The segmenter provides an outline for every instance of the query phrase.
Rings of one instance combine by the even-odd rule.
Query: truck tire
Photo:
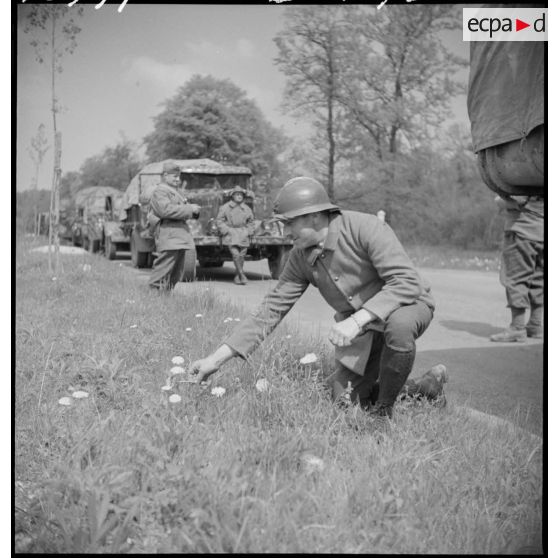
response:
[[[287,261],[291,248],[290,246],[279,246],[274,250],[274,254],[268,258],[268,264],[271,276],[274,279],[278,279]]]
[[[185,251],[185,255],[184,268],[182,279],[183,282],[190,282],[195,280],[196,276],[196,266],[197,256],[195,248],[193,249],[189,249]]]
[[[114,260],[116,256],[116,245],[114,244],[109,236],[105,236],[104,245],[104,249],[105,257],[110,260]]]
[[[138,251],[135,238],[134,233],[132,233],[130,241],[131,260],[133,267],[140,268],[146,268],[151,266],[149,264],[150,260],[150,252],[142,252]],[[152,266],[152,259],[151,264]]]
[[[90,240],[88,246],[90,254],[91,253],[96,253],[99,251],[100,247],[100,240],[98,239],[94,239],[96,240]]]

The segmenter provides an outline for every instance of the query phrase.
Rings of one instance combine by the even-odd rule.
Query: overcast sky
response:
[[[122,131],[128,139],[140,142],[152,129],[152,117],[161,111],[161,104],[196,73],[230,79],[254,99],[269,121],[294,137],[307,135],[308,126],[282,114],[280,108],[284,82],[283,76],[272,62],[277,53],[273,39],[283,26],[283,13],[292,7],[285,5],[139,5],[130,0],[121,13],[117,11],[118,5],[107,4],[96,10],[93,4],[83,6],[85,11],[74,54],[65,58],[63,73],[59,75],[59,96],[66,111],[59,116],[59,129],[63,132],[62,171],[78,170],[85,159],[118,142]],[[50,139],[52,117],[49,111],[50,88],[47,68],[37,63],[27,35],[22,32],[21,15],[29,6],[19,6],[17,74],[17,188],[26,189],[30,186],[33,170],[27,148],[40,123],[46,124]],[[468,44],[463,43],[460,30],[446,39],[449,47],[464,57],[468,57]],[[40,188],[51,188],[52,148],[45,159],[39,182]],[[468,125],[464,96],[453,100],[454,117]]]

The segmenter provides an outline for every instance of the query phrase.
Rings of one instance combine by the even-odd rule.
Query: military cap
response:
[[[162,172],[165,173],[171,174],[180,173],[181,171],[180,166],[173,161],[166,161],[163,163],[163,167]]]
[[[230,191],[231,195],[233,195],[236,193],[240,193],[244,195],[245,196],[247,195],[247,191],[239,185],[235,185],[233,189]]]

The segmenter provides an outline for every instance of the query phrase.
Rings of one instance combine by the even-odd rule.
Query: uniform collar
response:
[[[341,213],[335,213],[330,215],[330,218],[327,235],[322,247],[318,246],[311,247],[307,249],[307,261],[311,267],[313,266],[320,255],[325,251],[334,251],[337,245],[340,230],[341,220]]]

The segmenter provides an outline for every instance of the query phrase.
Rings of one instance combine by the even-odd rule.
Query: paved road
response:
[[[434,320],[417,345],[417,357],[415,369],[417,374],[440,362],[446,364],[450,373],[450,382],[447,389],[449,399],[459,403],[464,403],[479,410],[508,418],[513,418],[537,434],[542,433],[543,367],[543,343],[539,340],[529,340],[524,344],[493,343],[487,338],[509,322],[509,317],[504,293],[496,273],[458,270],[421,269],[421,275],[430,282],[437,306]],[[246,267],[249,285],[239,286],[233,284],[234,270],[232,264],[226,262],[223,268],[198,270],[198,280],[203,280],[204,289],[208,282],[214,291],[224,297],[230,297],[247,308],[254,308],[265,293],[277,283],[269,277],[266,260],[259,262],[247,262]],[[323,300],[316,289],[311,286],[286,318],[288,324],[325,339],[332,322],[333,311]],[[186,293],[193,288],[201,288],[202,283],[186,284],[177,285],[177,292]],[[149,271],[136,269],[136,273],[147,276]],[[129,267],[129,261],[119,260]]]

